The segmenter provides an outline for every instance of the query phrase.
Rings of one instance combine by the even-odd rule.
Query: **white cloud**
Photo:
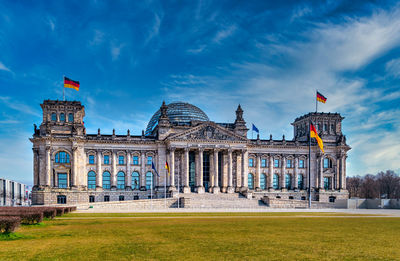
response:
[[[111,44],[111,52],[112,60],[114,61],[118,59],[120,55],[121,49],[126,45],[122,43],[122,44],[117,45],[113,44]]]
[[[228,27],[218,31],[213,39],[214,42],[219,43],[223,40],[227,38],[232,35],[233,35],[237,28],[236,25],[232,25]]]
[[[94,34],[92,39],[89,41],[89,45],[93,46],[98,45],[102,43],[103,43],[105,34],[103,31],[99,30],[95,29],[97,30],[94,30]]]
[[[31,107],[24,103],[19,101],[14,100],[9,97],[4,96],[0,96],[0,103],[2,103],[9,108],[23,113],[28,114],[39,117],[42,115],[36,110],[31,108]]]
[[[148,33],[148,35],[145,40],[144,42],[145,46],[151,40],[155,37],[158,36],[162,20],[162,19],[158,14],[154,14],[154,20],[153,24]]]
[[[51,31],[54,31],[55,29],[55,25],[56,27],[55,23],[54,18],[48,17],[47,22],[50,27]]]
[[[398,59],[393,59],[388,62],[387,62],[385,67],[388,74],[398,78],[400,77],[400,58],[396,58]]]
[[[13,72],[7,67],[0,61],[0,70],[6,71],[9,72]]]

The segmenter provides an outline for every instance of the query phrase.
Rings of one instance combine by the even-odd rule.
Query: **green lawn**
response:
[[[210,213],[192,214],[186,213],[166,214],[81,214],[72,213],[62,217],[67,219],[46,220],[42,225],[20,227],[11,241],[0,236],[0,260],[154,260],[158,259],[167,260],[288,260],[292,259],[311,260],[400,260],[400,218],[368,217],[333,217],[328,213]],[[296,217],[296,215],[322,215],[327,217]],[[155,217],[148,220],[146,216]]]

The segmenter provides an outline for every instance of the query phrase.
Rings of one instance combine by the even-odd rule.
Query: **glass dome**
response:
[[[189,125],[191,121],[209,121],[208,117],[202,110],[195,106],[191,104],[183,102],[174,102],[167,105],[167,115],[171,123],[175,125]],[[152,117],[149,122],[147,126],[145,135],[151,135],[152,132],[157,125],[161,113],[160,108]]]

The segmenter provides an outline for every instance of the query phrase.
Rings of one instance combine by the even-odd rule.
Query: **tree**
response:
[[[360,190],[362,182],[362,178],[360,176],[356,176],[354,177],[347,177],[346,181],[348,192],[349,190],[349,197],[351,198],[356,197],[360,197]]]
[[[379,188],[377,184],[376,178],[374,175],[368,174],[364,177],[363,176],[361,187],[360,189],[362,198],[371,199],[378,198],[379,196]]]
[[[395,192],[399,190],[400,183],[400,179],[398,175],[393,171],[392,170],[388,170],[385,172],[381,172],[377,174],[377,181],[380,191],[380,196],[384,198],[390,199],[395,198]]]

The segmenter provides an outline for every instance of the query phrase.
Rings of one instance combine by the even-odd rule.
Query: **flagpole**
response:
[[[164,192],[165,196],[164,194],[165,198],[165,209],[166,207],[166,188],[167,176],[167,172],[166,174],[167,170],[166,169],[165,173],[164,188]]]
[[[179,198],[179,194],[180,190],[179,192],[180,188],[179,179],[179,174],[177,175],[178,177],[178,208],[179,210],[180,206],[179,200],[180,202]]]
[[[316,101],[316,114],[318,110],[318,101],[317,96],[318,90],[316,90],[315,103]]]
[[[309,199],[309,203],[308,205],[311,210],[311,137],[310,133],[311,129],[311,121],[308,123],[310,124],[309,131],[309,149],[308,166],[308,187]]]
[[[65,101],[65,86],[64,85],[65,75],[63,75],[63,101]]]
[[[153,193],[153,180],[154,176],[152,173],[151,186],[151,210],[153,210],[152,198],[153,194],[152,191]]]

